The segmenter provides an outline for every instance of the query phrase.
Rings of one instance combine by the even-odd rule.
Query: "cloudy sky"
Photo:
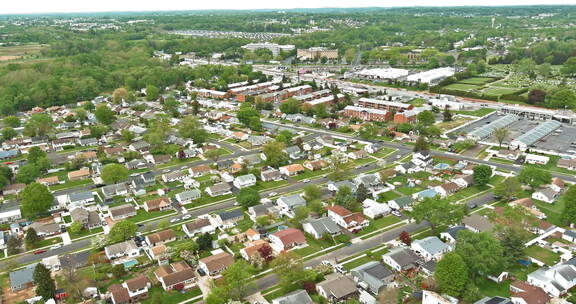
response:
[[[546,4],[576,4],[576,0],[445,0],[441,1],[435,0],[408,0],[404,1],[374,0],[293,0],[289,1],[251,0],[235,1],[229,0],[214,0],[208,1],[190,0],[98,0],[6,0],[0,6],[0,14],[38,13],[61,12],[91,12],[114,11],[144,11],[167,10],[190,10],[213,9],[265,9],[298,8],[339,7],[370,7],[415,6],[460,6],[483,5],[523,5]]]

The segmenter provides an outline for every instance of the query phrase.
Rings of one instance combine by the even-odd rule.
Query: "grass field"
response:
[[[483,90],[484,93],[490,95],[498,96],[501,95],[512,94],[519,90],[517,89],[519,88],[512,88],[494,87],[490,87],[488,88]]]
[[[534,258],[550,266],[554,265],[559,261],[560,257],[560,255],[547,249],[534,245],[525,249],[525,253],[530,257]]]
[[[480,89],[481,87],[477,85],[468,84],[458,83],[454,83],[444,87],[447,89],[454,90],[466,91]]]
[[[5,61],[18,59],[29,56],[35,55],[39,55],[41,50],[44,46],[37,44],[25,44],[27,45],[9,46],[0,46],[0,61]]]
[[[452,111],[453,114],[458,114],[474,116],[478,117],[482,117],[487,115],[491,113],[496,111],[495,109],[487,108],[482,108],[472,111]]]
[[[472,77],[474,78],[470,78],[459,81],[459,83],[466,84],[478,85],[482,85],[493,81],[495,80],[494,78],[482,77]]]

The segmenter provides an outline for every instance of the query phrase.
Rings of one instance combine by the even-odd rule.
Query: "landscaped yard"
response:
[[[186,292],[179,292],[174,290],[168,292],[164,291],[162,287],[154,287],[149,290],[149,297],[141,303],[145,304],[149,304],[154,302],[151,300],[155,298],[155,294],[161,294],[162,303],[177,303],[202,295],[201,289],[197,288],[193,289]]]
[[[556,264],[560,259],[560,255],[547,249],[543,248],[539,246],[534,245],[525,249],[525,251],[526,255],[542,262],[549,266],[552,266]]]
[[[84,229],[77,233],[74,233],[70,231],[68,231],[71,239],[75,239],[83,237],[90,235],[99,233],[103,232],[103,228],[102,227],[98,227],[91,230],[85,229]]]
[[[487,108],[482,108],[472,111],[452,111],[453,114],[460,114],[474,116],[478,117],[482,117],[487,115],[491,113],[496,111],[495,109]]]
[[[132,222],[137,223],[144,221],[171,214],[176,214],[176,211],[172,210],[160,211],[147,212],[143,209],[139,209],[136,216],[126,219]]]
[[[379,194],[378,201],[384,203],[389,201],[400,197],[400,195],[393,191],[388,191]]]
[[[467,91],[472,90],[476,90],[481,88],[481,87],[477,85],[458,83],[453,83],[455,84],[451,84],[443,88],[445,88],[451,90]]]
[[[300,181],[300,180],[313,178],[324,174],[328,174],[330,171],[330,169],[328,169],[318,170],[314,171],[306,169],[303,173],[297,175],[292,178],[298,181]]]
[[[387,216],[383,217],[370,221],[370,222],[369,226],[365,228],[361,231],[357,233],[358,236],[362,236],[375,231],[383,228],[397,223],[401,221],[402,220],[398,217],[390,215],[391,216]]]

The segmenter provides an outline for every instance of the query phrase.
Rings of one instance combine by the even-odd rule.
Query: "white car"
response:
[[[192,216],[188,214],[188,215],[183,216],[182,219],[183,220],[187,220],[192,218]]]
[[[170,223],[175,223],[181,220],[179,219],[181,218],[175,218],[171,220],[170,219]]]
[[[307,183],[310,182],[310,179],[306,179],[302,180],[303,183]]]
[[[268,197],[276,196],[278,193],[276,192],[270,192],[268,195]]]
[[[50,250],[54,250],[62,247],[62,244],[57,244],[55,245],[50,247]]]
[[[390,213],[393,215],[399,217],[403,216],[402,215],[399,211],[395,211],[395,210]]]

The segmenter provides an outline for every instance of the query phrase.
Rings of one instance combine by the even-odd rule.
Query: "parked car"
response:
[[[192,218],[193,217],[189,214],[184,216],[183,215],[182,220],[187,220]]]
[[[307,183],[310,182],[310,179],[306,179],[302,180],[303,183]]]
[[[400,217],[403,215],[398,211],[395,210],[390,213],[393,215],[399,217]]]
[[[57,244],[52,246],[51,245],[50,250],[54,250],[62,247],[62,244]]]
[[[36,255],[41,254],[47,252],[46,250],[42,249],[38,250],[37,250],[32,253]]]
[[[181,220],[180,218],[173,218],[175,219],[171,219],[170,222],[171,223],[175,223]]]

